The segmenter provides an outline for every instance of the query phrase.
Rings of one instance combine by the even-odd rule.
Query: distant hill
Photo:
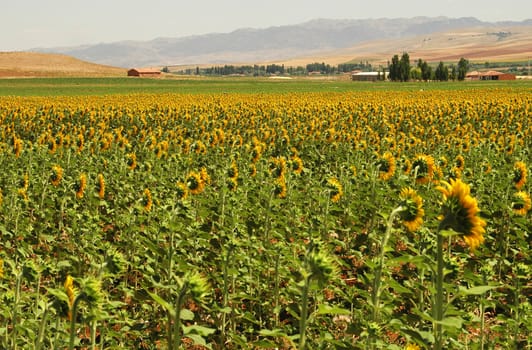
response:
[[[419,36],[427,36],[435,32],[453,31],[465,28],[480,27],[490,31],[490,28],[523,26],[532,26],[532,19],[519,22],[503,22],[493,23],[481,21],[475,18],[415,17],[416,18],[378,19],[348,19],[344,20],[318,19],[300,24],[257,29],[248,28],[236,30],[230,33],[216,33],[176,38],[160,38],[149,41],[126,41],[74,47],[34,49],[43,52],[49,52],[66,54],[84,60],[97,63],[123,67],[133,67],[198,64],[246,63],[289,60],[295,58],[315,55],[352,48],[361,43],[389,39],[397,40]]]
[[[0,78],[11,77],[20,77],[73,76],[79,77],[90,76],[126,76],[126,70],[121,68],[97,64],[83,61],[76,58],[60,54],[55,54],[31,52],[0,52]]]

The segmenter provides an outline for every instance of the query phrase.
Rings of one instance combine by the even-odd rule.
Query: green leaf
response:
[[[319,315],[326,315],[324,314],[333,315],[350,315],[351,311],[339,307],[327,305],[325,304],[320,304],[318,308],[317,313]]]
[[[191,311],[187,309],[182,309],[180,312],[180,319],[184,320],[191,321],[194,319],[194,313]]]
[[[216,330],[211,328],[205,327],[198,325],[193,325],[189,326],[183,326],[183,333],[188,337],[190,337],[195,334],[205,337],[215,333]]]
[[[267,329],[263,329],[259,331],[259,335],[263,336],[280,337],[285,337],[286,335],[286,333],[281,329],[275,329],[271,330]]]
[[[453,230],[443,230],[439,231],[439,234],[444,237],[449,237],[459,235],[460,233]]]
[[[440,321],[441,322],[436,321],[436,323],[438,323],[444,326],[445,327],[451,327],[460,329],[462,326],[463,321],[462,318],[456,317],[447,317]]]
[[[254,346],[260,349],[273,349],[278,347],[278,345],[273,342],[263,339],[264,340],[260,340],[253,343]]]
[[[155,302],[156,302],[169,312],[172,317],[175,317],[176,313],[176,312],[170,303],[167,302],[162,298],[156,294],[148,291],[148,293]]]
[[[206,343],[205,339],[201,336],[197,334],[190,334],[185,336],[194,341],[194,345],[199,345],[211,349],[211,346]]]
[[[467,289],[463,287],[460,286],[459,289],[460,294],[465,295],[481,295],[490,290],[492,290],[498,288],[498,286],[478,286]]]

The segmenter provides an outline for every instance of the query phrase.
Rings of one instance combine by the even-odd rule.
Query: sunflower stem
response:
[[[386,249],[387,244],[390,237],[393,226],[394,219],[399,213],[405,209],[402,205],[393,210],[388,218],[386,231],[381,243],[379,259],[376,268],[374,275],[373,287],[372,292],[372,305],[373,309],[372,316],[372,321],[377,323],[379,319],[380,309],[380,291],[382,270],[384,265]],[[372,345],[372,335],[369,335],[368,345]]]
[[[436,250],[437,258],[436,285],[436,298],[435,302],[434,315],[435,322],[434,331],[435,343],[434,350],[441,350],[443,342],[442,335],[442,325],[441,323],[443,319],[443,277],[444,272],[443,247],[443,242],[444,238],[441,234],[438,228],[437,237],[437,252]]]

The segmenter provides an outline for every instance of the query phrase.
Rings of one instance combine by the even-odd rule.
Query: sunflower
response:
[[[210,184],[211,180],[211,179],[208,173],[206,168],[204,167],[203,166],[200,170],[200,175],[201,179],[204,184]]]
[[[98,197],[102,200],[104,199],[105,193],[105,180],[103,174],[99,173],[97,177],[97,179],[98,183],[96,188],[98,193]]]
[[[76,187],[76,198],[80,199],[83,198],[85,189],[86,187],[86,175],[83,173],[81,173],[79,178],[79,182]]]
[[[335,178],[329,178],[327,181],[328,186],[330,191],[330,195],[331,201],[335,203],[339,201],[343,194],[343,188],[340,182]]]
[[[4,264],[2,259],[0,257],[0,279],[2,279],[4,275],[4,268],[3,264]]]
[[[377,162],[377,166],[379,170],[379,178],[383,180],[388,180],[394,175],[396,167],[395,163],[395,159],[391,153],[390,152],[386,152]]]
[[[303,163],[300,157],[296,155],[295,154],[292,158],[292,160],[291,164],[293,172],[298,175],[302,173],[303,167]]]
[[[270,163],[270,170],[272,174],[275,178],[279,178],[284,177],[284,175],[286,171],[286,159],[283,157],[279,157],[275,158],[271,158]]]
[[[525,163],[520,161],[517,161],[514,166],[513,177],[513,181],[517,189],[521,189],[524,185],[526,183],[527,177],[527,168]]]
[[[401,190],[399,197],[402,201],[401,205],[405,208],[400,214],[404,224],[409,232],[414,232],[422,225],[423,221],[424,212],[423,205],[423,201],[421,197],[416,193],[416,191],[410,188],[405,188]]]
[[[250,163],[249,176],[254,177],[256,176],[257,172],[257,171],[256,167],[254,163],[252,163],[251,165]]]
[[[54,165],[52,168],[51,182],[53,186],[57,187],[61,181],[63,176],[63,169],[58,165]]]
[[[461,171],[463,171],[465,168],[465,160],[463,156],[461,155],[457,155],[455,158],[455,167]]]
[[[236,190],[238,186],[238,178],[234,178],[230,177],[227,180],[227,185],[229,189],[229,190],[233,191],[237,191]]]
[[[146,212],[150,212],[152,208],[153,204],[153,202],[151,192],[147,187],[144,191],[144,209]]]
[[[203,191],[204,187],[204,183],[201,177],[201,174],[197,172],[193,171],[191,171],[188,176],[186,182],[188,189],[190,193],[195,195],[200,193]]]
[[[76,295],[76,290],[75,290],[73,282],[74,282],[73,278],[69,275],[67,275],[64,285],[65,291],[68,297],[69,310],[68,313],[68,319],[71,320],[72,316],[72,309]]]
[[[186,184],[182,182],[178,182],[176,185],[177,188],[176,189],[177,198],[180,200],[185,200],[188,194],[188,188]]]
[[[405,348],[405,350],[421,350],[419,346],[416,344],[407,344]]]
[[[239,176],[239,172],[238,167],[235,160],[233,159],[229,168],[227,174],[230,179],[234,179],[237,180]]]
[[[415,180],[417,184],[425,184],[431,181],[434,175],[435,165],[433,156],[423,155],[418,155],[412,163],[412,170],[415,176]]]
[[[529,194],[523,191],[519,191],[512,196],[514,200],[512,204],[512,209],[514,213],[521,216],[525,216],[532,207],[532,201]]]
[[[129,153],[127,157],[127,164],[130,170],[135,170],[137,166],[137,161],[136,154],[134,153]]]
[[[470,195],[470,187],[459,179],[451,179],[450,182],[441,181],[442,185],[435,188],[443,194],[442,216],[443,218],[440,224],[440,229],[446,229],[450,228],[458,233],[461,233],[464,240],[472,250],[484,242],[484,237],[486,222],[478,216],[480,210],[478,207],[477,200]]]
[[[275,195],[282,199],[286,198],[287,192],[286,180],[285,179],[283,175],[275,180],[275,184],[274,191]]]

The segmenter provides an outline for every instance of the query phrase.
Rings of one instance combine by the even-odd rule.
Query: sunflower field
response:
[[[492,88],[462,91],[374,91],[272,94],[144,94],[54,97],[0,97],[0,349],[519,349],[532,348],[531,188],[528,178],[532,161],[532,96],[529,88]]]

